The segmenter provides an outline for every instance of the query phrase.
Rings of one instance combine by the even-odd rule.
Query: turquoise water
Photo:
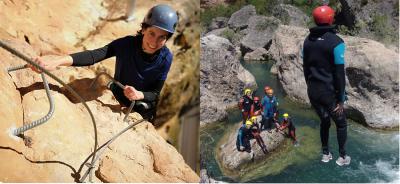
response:
[[[300,143],[300,147],[286,146],[279,151],[282,153],[273,153],[257,168],[245,173],[238,172],[234,177],[225,176],[218,164],[215,155],[218,144],[223,135],[229,133],[229,129],[240,120],[240,114],[238,110],[234,110],[230,111],[228,119],[224,122],[220,122],[201,128],[200,136],[201,142],[201,153],[206,164],[203,165],[214,179],[230,182],[400,182],[399,167],[399,135],[397,131],[389,131],[375,130],[365,127],[349,120],[347,150],[348,154],[352,157],[352,163],[346,167],[340,167],[334,162],[338,155],[337,150],[337,143],[334,123],[332,123],[330,134],[330,142],[331,150],[334,155],[334,160],[326,164],[320,162],[319,121],[313,110],[307,106],[296,104],[287,99],[278,81],[276,76],[269,73],[272,63],[250,63],[242,62],[243,66],[247,69],[255,76],[259,88],[255,95],[262,96],[263,86],[268,85],[274,88],[275,93],[279,100],[280,104],[279,108],[281,112],[288,112],[292,117],[295,123],[297,130],[297,135]]]

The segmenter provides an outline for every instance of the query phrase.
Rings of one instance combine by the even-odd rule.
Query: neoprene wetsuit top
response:
[[[308,94],[316,99],[320,96],[326,94],[334,93],[337,102],[345,102],[345,82],[344,59],[345,45],[342,39],[337,36],[333,26],[318,26],[310,29],[310,33],[304,41],[303,58],[303,69],[305,78],[308,88]]]

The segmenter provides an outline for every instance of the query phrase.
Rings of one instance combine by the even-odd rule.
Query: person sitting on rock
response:
[[[262,106],[260,102],[260,98],[256,96],[255,98],[254,96],[253,104],[251,106],[250,113],[250,117],[261,115],[262,110]]]
[[[264,96],[261,103],[263,108],[262,118],[263,118],[261,126],[261,130],[265,130],[266,128],[270,133],[274,122],[278,121],[276,120],[278,115],[278,102],[277,98],[273,95],[273,90],[274,89],[270,88],[265,91],[266,92],[266,96]]]
[[[251,89],[248,88],[244,90],[244,95],[240,98],[238,106],[242,113],[243,125],[250,117],[250,110],[253,103],[252,96],[251,91],[252,93]]]
[[[264,154],[267,154],[268,152],[265,144],[260,134],[261,133],[257,120],[259,119],[255,116],[252,116],[250,119],[251,122],[253,123],[251,127],[250,128],[252,136],[256,141],[257,143],[260,147]]]
[[[288,129],[288,131],[286,135],[290,137],[292,140],[294,145],[297,145],[296,132],[295,134],[296,129],[291,118],[290,118],[288,113],[284,113],[283,116],[283,122],[282,120],[281,124],[277,124],[276,130],[279,131],[285,131],[283,130]]]
[[[254,124],[250,121],[248,119],[244,125],[243,123],[241,127],[240,127],[238,132],[236,144],[238,152],[239,151],[245,151],[249,153],[251,153],[251,149],[250,140],[252,137],[251,128],[253,125]]]
[[[124,89],[119,88],[115,83],[109,86],[117,101],[123,106],[130,107],[131,101],[135,101],[143,106],[135,106],[134,110],[142,115],[143,118],[154,123],[156,112],[156,106],[159,95],[166,79],[172,62],[173,56],[169,49],[166,47],[166,43],[173,34],[178,21],[178,15],[169,5],[156,5],[150,9],[141,24],[141,29],[136,35],[123,37],[115,40],[103,47],[93,50],[89,50],[64,56],[50,57],[39,57],[34,60],[37,64],[49,71],[55,70],[59,66],[86,66],[91,65],[111,57],[116,56],[115,72],[114,79],[125,85]],[[29,66],[35,71],[40,72],[34,66]]]

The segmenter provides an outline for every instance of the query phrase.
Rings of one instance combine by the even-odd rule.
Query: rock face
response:
[[[296,7],[286,4],[280,4],[276,6],[275,7],[272,11],[272,15],[277,18],[280,19],[283,23],[287,25],[291,25],[301,27],[306,27],[308,22],[310,21],[310,19],[306,14]]]
[[[348,0],[340,0],[341,5],[342,9],[338,12],[337,21],[340,25],[345,25],[349,27],[355,27],[358,36],[386,42],[391,44],[398,48],[398,44],[399,16],[399,1],[395,0],[380,1],[364,0],[366,1]]]
[[[239,30],[247,28],[249,19],[253,16],[256,15],[256,11],[254,6],[252,5],[249,5],[245,6],[238,11],[232,14],[228,22],[229,29],[230,28],[235,30]]]
[[[341,36],[344,40],[346,44],[346,55],[345,53],[347,83],[346,88],[349,99],[347,106],[348,112],[348,117],[367,124],[369,126],[377,128],[389,128],[398,127],[399,117],[398,97],[399,93],[398,84],[398,53],[385,47],[383,44],[371,40],[348,36]],[[309,104],[308,100],[302,68],[301,50],[304,39],[308,32],[306,29],[282,25],[278,29],[272,42],[271,47],[268,51],[273,59],[277,61],[276,65],[279,79],[285,91],[290,98]]]
[[[266,60],[268,55],[268,51],[264,48],[258,48],[252,52],[246,53],[244,57],[244,60]]]
[[[27,131],[24,136],[30,139],[29,143],[17,137],[11,136],[5,131],[13,127],[22,126],[22,122],[29,122],[39,119],[47,113],[48,103],[39,75],[29,70],[13,72],[9,75],[2,71],[0,80],[5,84],[2,88],[7,98],[1,98],[1,105],[5,107],[0,110],[3,134],[0,139],[2,163],[15,163],[12,168],[7,164],[0,164],[1,172],[0,177],[2,181],[17,182],[47,182],[51,181],[66,182],[74,182],[87,168],[83,166],[85,158],[89,156],[94,145],[93,129],[89,115],[81,104],[75,101],[69,96],[64,96],[65,88],[49,78],[51,93],[54,99],[56,109],[52,118],[43,125]],[[199,178],[185,163],[181,155],[159,135],[150,123],[145,122],[136,126],[134,130],[130,130],[121,136],[105,150],[96,167],[96,182],[197,182]],[[96,117],[99,145],[103,143],[128,125],[122,122],[124,114],[120,113],[119,106],[113,97],[111,92],[100,87],[93,89],[88,88],[95,74],[92,70],[81,68],[77,69],[67,68],[53,72],[73,87],[80,86],[76,90],[81,93],[86,92],[84,98]],[[25,63],[1,49],[0,54],[5,62],[1,62],[1,69]],[[25,43],[11,42],[14,47],[32,56],[36,55],[31,47]],[[140,119],[140,115],[135,113],[130,117],[134,120]],[[24,176],[10,173],[22,173],[29,170]],[[82,165],[83,169],[79,170]]]
[[[94,138],[91,120],[84,107],[62,86],[49,78],[50,87],[55,101],[56,110],[50,121],[32,130],[28,131],[24,134],[32,140],[25,145],[21,138],[12,139],[6,132],[10,127],[21,126],[23,122],[28,122],[38,119],[48,112],[48,104],[41,80],[40,75],[28,70],[17,71],[8,75],[3,69],[24,63],[1,48],[0,54],[2,58],[0,80],[5,85],[1,85],[0,104],[5,107],[0,109],[1,129],[3,133],[0,137],[0,153],[1,161],[0,168],[0,182],[75,182],[87,169],[83,162],[93,151]],[[117,18],[122,17],[125,4],[120,1],[94,1],[89,3],[85,1],[76,0],[55,3],[31,1],[0,3],[0,9],[4,10],[0,16],[0,40],[10,39],[13,46],[31,56],[54,54],[64,54],[101,47],[120,37],[135,34],[145,13],[155,2],[138,2],[135,11],[136,21],[127,23]],[[181,155],[161,137],[150,123],[146,122],[136,126],[135,130],[129,130],[106,148],[103,155],[95,167],[96,173],[94,182],[199,182],[199,177],[185,163]],[[191,81],[199,81],[199,52],[198,21],[189,17],[196,14],[197,9],[186,10],[197,2],[184,0],[172,5],[188,19],[181,19],[183,26],[178,25],[177,32],[167,44],[174,54],[174,61],[161,95],[158,114],[162,123],[176,119],[184,105],[199,98],[199,84]],[[89,67],[63,68],[52,72],[78,91],[84,98],[96,117],[99,144],[103,143],[128,125],[122,122],[124,115],[111,92],[99,86],[93,90],[88,88],[96,73],[105,71],[113,75],[115,59],[112,58]],[[139,119],[141,115],[133,114],[132,119]],[[189,20],[194,22],[187,26]],[[47,9],[46,14],[41,11]]]
[[[277,28],[279,26],[280,22],[279,20],[273,17],[257,16],[253,16],[249,19],[248,24],[249,26],[247,30],[247,34],[241,41],[241,50],[242,54],[256,50],[258,48],[264,48],[268,49],[269,45],[268,43],[270,42],[274,34],[274,32]]]
[[[223,167],[231,171],[240,169],[240,166],[247,163],[251,163],[251,155],[247,152],[239,152],[236,147],[237,131],[234,131],[229,135],[228,142],[220,147],[219,154],[220,162]],[[282,133],[273,130],[270,134],[268,131],[262,131],[260,135],[266,145],[268,151],[271,152],[277,148],[283,141],[285,137]],[[252,149],[254,153],[254,161],[259,160],[265,158],[268,154],[267,155],[263,153],[259,145],[257,144],[255,139],[252,139],[250,142],[252,146]],[[239,122],[237,127],[241,127],[241,122]]]
[[[226,108],[235,106],[242,90],[246,87],[250,87],[256,85],[254,76],[244,69],[236,57],[236,52],[232,44],[227,39],[212,35],[201,38],[201,42],[200,75],[200,118],[201,124],[220,120],[226,117]]]
[[[213,18],[208,28],[208,30],[213,30],[226,27],[229,20],[228,18],[224,17],[215,17],[217,18]]]

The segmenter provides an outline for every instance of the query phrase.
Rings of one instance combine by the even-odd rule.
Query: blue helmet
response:
[[[149,10],[143,21],[143,23],[159,28],[166,31],[170,33],[174,33],[178,21],[178,17],[176,11],[171,8],[170,6],[162,4],[153,7]]]

